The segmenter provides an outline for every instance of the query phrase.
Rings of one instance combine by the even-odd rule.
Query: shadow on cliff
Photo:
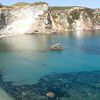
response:
[[[4,17],[4,12],[1,12],[0,17],[0,30],[6,26],[5,15]]]

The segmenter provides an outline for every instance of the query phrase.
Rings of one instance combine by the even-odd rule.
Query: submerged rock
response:
[[[38,83],[31,85],[24,85],[16,86],[11,83],[13,82],[7,82],[3,81],[2,77],[2,73],[0,73],[0,87],[2,87],[4,91],[6,91],[7,94],[11,96],[16,100],[60,100],[58,99],[64,100],[68,100],[66,99],[73,100],[81,100],[79,99],[84,100],[99,100],[100,96],[100,71],[95,71],[91,72],[87,72],[71,73],[55,73],[47,74],[46,76],[42,77],[38,80]]]
[[[55,93],[51,92],[49,92],[45,95],[48,97],[53,98],[55,97]]]

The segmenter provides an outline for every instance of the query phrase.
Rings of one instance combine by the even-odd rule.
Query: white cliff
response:
[[[41,4],[37,5],[29,5],[22,7],[11,9],[4,10],[4,11],[2,10],[1,14],[1,18],[3,26],[0,31],[0,33],[7,34],[20,34],[29,33],[33,33],[35,29],[35,24],[37,21],[37,17],[38,19],[39,15],[43,15],[45,11],[49,10],[48,9],[48,5],[46,4]]]
[[[57,32],[57,33],[61,33],[72,30],[100,30],[100,9],[92,9],[81,7],[76,7],[65,8],[63,9],[61,8],[57,9],[59,8],[48,9],[48,4],[46,3],[37,3],[39,4],[35,4],[27,5],[22,7],[18,7],[5,9],[0,9],[0,33],[1,35],[8,34],[15,34],[36,33],[40,33],[49,34]]]

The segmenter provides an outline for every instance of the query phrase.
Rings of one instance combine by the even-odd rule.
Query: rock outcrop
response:
[[[49,34],[52,33],[62,33],[67,31],[80,30],[100,30],[100,9],[92,9],[81,7],[60,7],[62,8],[56,7],[48,7],[48,4],[46,3],[37,3],[33,4],[30,4],[25,6],[19,7],[8,7],[0,8],[0,35],[16,34],[35,33]]]

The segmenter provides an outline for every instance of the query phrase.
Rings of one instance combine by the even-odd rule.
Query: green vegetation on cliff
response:
[[[51,11],[52,10],[62,10],[71,9],[73,7],[71,6],[49,6],[49,10]]]
[[[67,18],[69,23],[72,24],[74,21],[79,19],[81,12],[86,13],[87,13],[87,14],[91,19],[93,16],[94,9],[84,7],[72,6],[63,6],[65,7],[61,6],[57,6],[53,7],[55,6],[50,6],[49,9],[49,11],[53,11],[58,10],[58,11],[63,10],[68,10],[68,11],[67,15],[68,14]]]
[[[85,8],[85,10],[91,19],[93,16],[93,14],[94,10],[89,8]]]
[[[29,3],[23,2],[19,2],[10,6],[25,6],[31,4]]]
[[[22,6],[33,5],[46,4],[48,3],[44,2],[40,2],[30,3],[22,2],[18,2],[18,3],[11,5],[14,6]]]

